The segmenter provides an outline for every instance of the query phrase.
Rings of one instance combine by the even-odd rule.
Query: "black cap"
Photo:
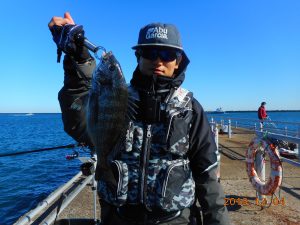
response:
[[[266,102],[262,102],[261,105],[266,105]]]
[[[180,35],[178,30],[175,26],[171,24],[156,23],[152,23],[147,25],[142,28],[141,29],[139,33],[138,44],[132,47],[134,49],[147,46],[161,46],[174,48],[178,49],[183,50]]]

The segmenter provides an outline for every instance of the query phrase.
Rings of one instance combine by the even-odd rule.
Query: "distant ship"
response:
[[[223,107],[220,107],[218,108],[214,111],[211,113],[218,114],[223,114],[226,112],[221,108]]]

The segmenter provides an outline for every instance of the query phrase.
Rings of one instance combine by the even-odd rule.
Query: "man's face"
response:
[[[175,69],[178,69],[179,64],[181,60],[181,54],[178,50],[170,48],[166,48],[146,47],[148,48],[139,49],[137,50],[139,69],[140,70],[142,74],[146,75],[151,76],[154,74],[162,76],[171,77],[173,77]]]

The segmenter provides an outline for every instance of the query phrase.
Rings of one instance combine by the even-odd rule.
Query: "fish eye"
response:
[[[115,65],[111,65],[107,68],[111,71],[114,71],[115,69]]]
[[[102,56],[102,60],[105,61],[107,61],[108,57],[108,55],[106,54]]]

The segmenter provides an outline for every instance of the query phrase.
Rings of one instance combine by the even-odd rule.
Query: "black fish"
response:
[[[97,154],[97,171],[100,167],[99,175],[109,169],[108,162],[107,163],[108,156],[118,141],[125,127],[128,115],[134,116],[134,107],[128,99],[128,88],[121,68],[119,63],[111,52],[103,54],[98,65],[93,73],[92,86],[90,92],[87,110],[87,129]]]

